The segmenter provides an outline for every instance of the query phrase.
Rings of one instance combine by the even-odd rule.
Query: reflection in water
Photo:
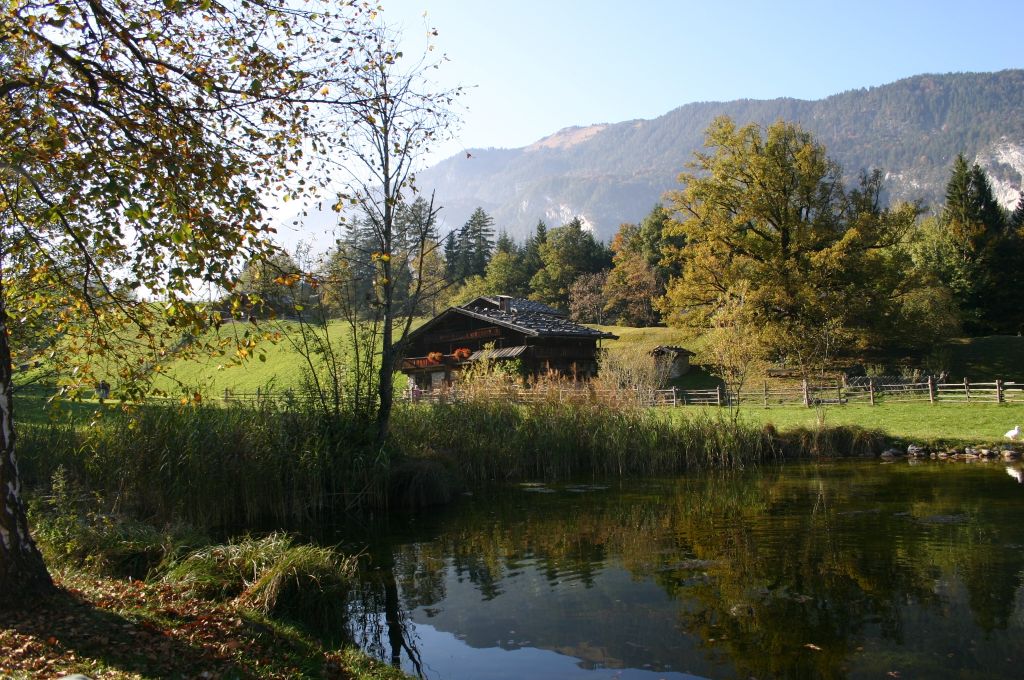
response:
[[[752,474],[622,483],[611,487],[555,487],[543,494],[530,487],[472,497],[443,512],[375,527],[362,598],[353,607],[364,648],[429,678],[579,677],[583,678],[786,677],[963,677],[1015,677],[1024,659],[1021,575],[1024,564],[1023,490],[1000,466],[937,464],[916,466],[841,463],[765,470]]]

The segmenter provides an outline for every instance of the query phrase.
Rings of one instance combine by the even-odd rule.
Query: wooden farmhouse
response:
[[[569,321],[564,314],[542,303],[506,296],[483,296],[459,307],[449,308],[410,334],[401,370],[410,377],[417,389],[429,391],[449,385],[458,372],[478,361],[509,361],[519,359],[523,376],[538,376],[552,372],[575,379],[585,379],[595,376],[597,369],[597,352],[601,340],[618,338],[612,334],[592,329]]]

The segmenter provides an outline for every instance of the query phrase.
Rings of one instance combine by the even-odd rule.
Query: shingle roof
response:
[[[660,345],[651,350],[652,355],[671,353],[678,355],[689,356],[694,356],[695,352],[679,346],[674,346]]]
[[[503,301],[509,312],[516,313],[538,313],[558,317],[566,317],[564,313],[543,303],[522,298],[500,295],[498,296],[481,296],[464,305],[463,308],[476,307],[491,307],[501,310]]]
[[[457,309],[477,318],[491,321],[500,325],[514,329],[532,336],[549,337],[573,337],[603,339],[617,339],[615,335],[583,326],[550,314],[525,312],[523,313],[507,312],[484,306],[477,305],[458,308]]]

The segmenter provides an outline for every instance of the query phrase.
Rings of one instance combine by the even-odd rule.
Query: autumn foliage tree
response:
[[[760,331],[749,340],[763,345],[762,357],[788,360],[806,373],[828,360],[838,350],[858,343],[867,329],[860,323],[867,315],[855,313],[876,267],[888,264],[879,254],[900,241],[913,224],[918,210],[912,204],[883,209],[878,202],[880,173],[865,174],[857,191],[845,192],[840,168],[827,157],[824,147],[797,126],[779,121],[764,130],[753,124],[740,128],[725,117],[717,119],[707,131],[708,153],[697,154],[692,171],[679,176],[684,188],[669,195],[677,219],[667,227],[669,234],[685,238],[685,245],[672,257],[682,273],[671,281],[660,306],[670,322],[698,334],[715,328],[721,334],[732,318]],[[898,300],[863,301],[882,311],[881,301],[896,304]]]
[[[373,95],[354,86],[367,60],[364,48],[373,29],[371,11],[359,3],[311,3],[287,8],[262,2],[221,3],[204,0],[89,0],[12,0],[0,13],[0,260],[0,586],[0,591],[28,596],[50,587],[50,579],[28,531],[15,456],[11,359],[8,329],[11,320],[47,313],[53,332],[76,335],[82,357],[113,352],[118,332],[158,358],[169,334],[203,326],[209,311],[189,301],[196,281],[230,288],[239,261],[263,255],[272,228],[263,204],[264,195],[304,195],[315,182],[317,159],[342,146],[345,128],[336,119],[354,116],[354,107]],[[118,388],[125,397],[140,394],[138,368],[125,367]],[[161,304],[138,304],[136,291],[143,291]]]

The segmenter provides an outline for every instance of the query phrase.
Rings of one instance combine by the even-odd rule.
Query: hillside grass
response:
[[[943,346],[949,353],[949,371],[953,379],[967,378],[976,381],[990,381],[998,378],[1008,381],[1024,382],[1024,336],[988,336],[984,337],[953,339]]]
[[[308,370],[308,362],[297,346],[301,339],[300,323],[293,321],[274,321],[262,323],[257,332],[271,336],[258,340],[254,351],[241,361],[234,361],[234,347],[229,346],[227,355],[180,356],[163,365],[163,375],[155,377],[154,387],[174,394],[185,388],[198,391],[202,394],[215,397],[223,394],[225,389],[235,393],[251,393],[269,388],[276,390],[295,389],[301,388],[303,371]],[[327,328],[328,334],[340,349],[349,347],[346,338],[347,325],[340,321],[332,321]],[[234,326],[245,326],[240,322],[225,325],[218,336],[230,338]],[[213,341],[217,335],[211,332],[200,340]]]
[[[237,365],[224,357],[187,357],[168,362],[165,366],[166,377],[158,378],[155,385],[169,392],[178,391],[180,384],[197,389],[204,394],[215,397],[221,395],[225,388],[235,393],[251,393],[269,386],[276,390],[301,388],[303,371],[309,367],[299,348],[300,324],[292,321],[276,321],[263,324],[262,330],[281,333],[277,341],[263,341],[257,347],[266,359],[251,358]],[[590,326],[620,336],[617,341],[603,341],[606,348],[626,344],[641,344],[652,348],[659,345],[682,345],[682,336],[677,329],[661,327],[640,328],[594,325]],[[338,348],[348,348],[348,326],[344,321],[336,320],[328,323],[328,332]],[[698,388],[710,383],[713,388],[715,379],[705,376],[696,382],[684,380],[680,387]],[[429,319],[419,318],[414,321],[413,328],[417,327]]]

